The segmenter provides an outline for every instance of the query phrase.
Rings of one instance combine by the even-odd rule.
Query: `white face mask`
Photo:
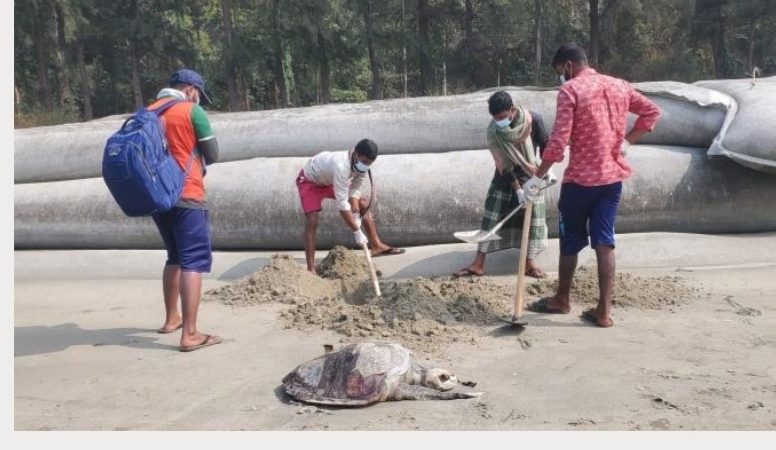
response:
[[[500,129],[503,129],[509,126],[512,120],[508,117],[505,118],[501,120],[495,121],[495,126]]]
[[[565,74],[565,66],[564,68],[564,72],[559,76],[559,80],[561,84],[562,85],[568,82],[571,79],[566,79]]]
[[[356,159],[354,166],[355,170],[361,173],[365,173],[369,170],[370,166],[361,162],[360,160]]]

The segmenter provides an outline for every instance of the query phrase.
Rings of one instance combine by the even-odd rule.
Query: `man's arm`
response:
[[[209,165],[218,161],[219,157],[219,148],[218,143],[215,137],[211,136],[209,139],[199,140],[197,141],[197,145],[200,150],[205,158],[205,162]]]
[[[219,157],[219,149],[217,141],[213,133],[211,124],[204,109],[199,105],[194,105],[191,114],[191,120],[197,141],[197,146],[204,157],[206,164],[211,164],[218,161]]]
[[[568,89],[561,88],[558,94],[555,123],[553,129],[542,156],[542,162],[534,177],[541,179],[555,162],[561,162],[564,157],[563,153],[565,147],[569,140],[573,128],[574,114],[576,103],[575,97]]]
[[[534,146],[540,148],[540,155],[543,154],[545,148],[549,139],[549,134],[543,121],[543,117],[538,113],[530,110],[530,115],[532,119],[531,135]]]
[[[653,130],[661,114],[661,109],[646,97],[631,87],[629,98],[629,111],[639,116],[631,131],[627,133],[625,138],[629,144],[635,143],[642,137]]]

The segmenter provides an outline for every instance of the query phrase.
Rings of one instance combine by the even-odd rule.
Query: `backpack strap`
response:
[[[170,108],[175,105],[184,102],[184,100],[177,99],[173,99],[156,108],[147,110],[154,112],[159,116],[160,116]],[[184,178],[187,177],[193,163],[194,158],[200,153],[198,148],[195,142],[195,146],[192,150],[185,169],[184,170]],[[206,171],[204,161],[202,161],[203,175]]]
[[[160,116],[170,108],[175,105],[183,102],[183,100],[175,99],[173,99],[156,108],[152,109],[148,109],[148,111],[150,111],[154,112],[159,116]]]

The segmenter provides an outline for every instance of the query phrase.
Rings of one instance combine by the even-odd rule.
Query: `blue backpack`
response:
[[[184,172],[169,151],[160,115],[182,100],[172,100],[155,109],[141,108],[132,116],[125,121],[121,128],[108,139],[104,149],[102,164],[102,177],[113,197],[123,212],[130,217],[146,216],[170,210],[180,198],[184,182],[196,152],[194,148]]]

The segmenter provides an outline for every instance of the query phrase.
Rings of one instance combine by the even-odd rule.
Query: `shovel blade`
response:
[[[454,237],[462,241],[470,243],[479,243],[483,242],[496,240],[500,240],[501,238],[498,234],[494,233],[489,233],[485,231],[479,230],[474,230],[470,231],[462,231],[454,233]]]

